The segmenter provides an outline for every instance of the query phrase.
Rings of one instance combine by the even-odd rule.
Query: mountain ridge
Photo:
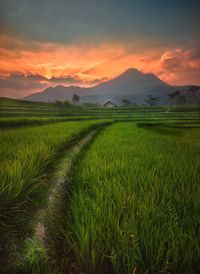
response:
[[[23,98],[23,100],[41,102],[53,102],[57,100],[71,100],[74,93],[80,96],[80,103],[97,103],[102,104],[106,102],[107,100],[111,100],[118,104],[122,104],[123,100],[126,99],[138,104],[143,104],[145,99],[150,95],[156,96],[160,98],[160,104],[165,104],[169,103],[169,99],[167,95],[175,90],[175,87],[169,85],[160,79],[152,73],[144,73],[134,68],[129,68],[121,74],[114,78],[102,83],[96,84],[98,85],[92,87],[68,86],[59,85],[55,87],[49,87],[41,92],[32,94]]]

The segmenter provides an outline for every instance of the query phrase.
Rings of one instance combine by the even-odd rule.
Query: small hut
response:
[[[111,101],[110,100],[108,101],[105,103],[104,102],[104,107],[112,108],[113,107],[117,107],[117,105]]]

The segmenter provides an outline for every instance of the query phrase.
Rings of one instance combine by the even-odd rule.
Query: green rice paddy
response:
[[[33,103],[0,98],[0,105],[0,234],[0,274],[29,274],[50,274],[71,273],[98,274],[169,273],[192,274],[199,273],[200,265],[200,175],[200,111],[198,106],[154,107],[122,107],[107,109],[101,107],[91,108],[57,106],[57,104]],[[59,207],[54,215],[47,217],[46,223],[51,225],[41,250],[33,240],[34,228],[33,220],[39,210],[49,207],[49,195],[54,183],[50,179],[58,164],[64,157],[68,157],[68,151],[93,129],[102,127],[95,137],[80,153],[78,158],[72,164],[71,170],[67,177],[59,198]],[[29,268],[21,263],[19,268],[19,258],[23,254],[32,262]],[[25,242],[29,244],[28,252],[24,246]]]

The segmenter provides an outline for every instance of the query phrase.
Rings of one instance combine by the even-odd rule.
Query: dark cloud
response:
[[[164,53],[162,57],[161,58],[161,67],[166,71],[172,72],[177,71],[199,71],[200,74],[200,48],[194,48],[196,49],[184,50],[180,49],[170,50]]]
[[[186,54],[186,58],[189,60],[200,60],[200,47],[193,49],[187,51]]]
[[[50,86],[63,85],[69,86],[70,85],[83,85],[85,84],[94,85],[100,82],[100,80],[98,79],[89,82],[85,82],[80,79],[76,79],[72,77],[68,76],[64,77],[53,77],[49,79],[38,74],[24,74],[20,72],[14,72],[16,73],[12,73],[8,76],[0,78],[0,96],[4,96],[8,94],[14,94],[14,97],[16,97],[15,93],[16,94],[25,94],[30,93],[37,90],[40,91]]]
[[[63,43],[71,43],[75,41],[94,42],[99,42],[105,39],[112,39],[117,40],[126,39],[130,40],[145,39],[154,39],[155,44],[162,40],[172,43],[186,43],[197,43],[199,38],[199,27],[200,20],[199,14],[200,2],[197,0],[170,0],[166,1],[154,0],[151,1],[147,0],[142,1],[140,0],[100,0],[66,0],[13,0],[11,1],[5,0],[0,1],[1,17],[1,32],[12,34],[28,39],[40,41],[49,41]]]
[[[61,83],[66,84],[66,83],[69,84],[79,84],[83,82],[79,79],[76,79],[70,76],[65,76],[67,77],[53,77],[48,80],[52,83],[63,84]]]
[[[1,76],[0,79],[0,96],[7,97],[17,98],[21,98],[26,95],[34,91],[39,91],[44,89],[49,86],[48,85],[47,81],[46,83],[46,78],[39,75],[35,75],[29,74],[26,75],[20,72],[14,72],[7,76]]]
[[[78,84],[85,83],[80,79],[76,79],[72,77],[69,76],[65,77],[53,77],[49,79],[38,74],[24,74],[20,72],[14,72],[16,73],[11,73],[9,76],[0,78],[0,88],[9,88],[20,89],[33,88],[31,89],[37,88],[41,88],[51,84],[67,84],[65,85],[74,84]]]
[[[30,74],[26,75],[20,72],[15,72],[17,73],[11,73],[9,76],[0,78],[0,89],[7,88],[16,89],[14,90],[29,89],[33,89],[44,88],[48,85],[46,84],[48,83],[40,82],[46,80],[46,78],[39,75],[34,75]]]

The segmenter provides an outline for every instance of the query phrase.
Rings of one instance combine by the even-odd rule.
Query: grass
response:
[[[11,273],[58,274],[50,271],[51,262],[47,259],[58,261],[57,268],[70,273],[84,272],[84,274],[129,274],[172,273],[191,274],[198,273],[200,257],[200,220],[199,216],[200,206],[199,198],[200,190],[199,184],[200,162],[199,158],[200,148],[200,114],[198,106],[184,106],[168,107],[121,107],[113,109],[98,108],[67,107],[44,103],[37,103],[0,98],[0,179],[0,272],[4,274]],[[46,250],[35,237],[29,238],[33,234],[35,213],[46,206],[47,197],[53,183],[50,179],[53,175],[54,170],[68,149],[94,127],[105,123],[105,121],[119,121],[101,132],[87,149],[82,151],[79,159],[70,164],[71,172],[63,186],[64,188],[59,201],[60,208],[55,208],[56,216],[47,216],[47,224],[49,228]],[[19,261],[17,256],[22,256]],[[14,265],[17,261],[20,265]]]
[[[0,244],[1,250],[13,242],[13,237],[21,237],[28,229],[28,223],[27,218],[30,214],[30,210],[44,205],[48,187],[48,175],[50,168],[62,152],[64,150],[79,139],[94,126],[103,122],[82,121],[82,123],[76,122],[65,122],[39,127],[22,128],[10,130],[4,130],[0,131],[0,138],[1,142],[0,153],[0,176],[1,180],[0,185]]]
[[[199,176],[200,168],[200,133],[199,129],[170,129],[163,132],[162,129],[155,131],[145,128],[138,127],[132,123],[119,123],[108,128],[100,135],[96,139],[93,144],[80,160],[76,168],[73,191],[67,215],[63,215],[62,226],[63,236],[67,245],[71,248],[76,261],[81,271],[88,274],[93,273],[117,273],[121,274],[140,273],[197,273],[200,268],[200,220],[199,216],[200,208],[200,180]]]
[[[131,118],[139,120],[142,119],[161,119],[159,118],[166,119],[173,118],[180,119],[192,119],[199,118],[199,106],[170,106],[172,107],[164,106],[150,107],[146,106],[134,107],[123,107],[123,106],[116,108],[112,109],[99,107],[93,108],[78,107],[74,106],[69,107],[61,106],[51,103],[39,103],[22,101],[2,98],[0,98],[0,117],[5,118],[10,118],[14,117],[23,118],[31,118],[35,119],[42,118],[52,118],[50,119],[59,118],[79,118],[87,116],[89,118],[108,118],[114,119]]]
[[[0,128],[4,129],[21,127],[24,126],[34,126],[54,123],[70,121],[82,121],[95,119],[95,118],[88,116],[76,116],[72,117],[42,117],[44,118],[38,117],[18,117],[12,118],[14,117],[8,118],[0,118]]]

